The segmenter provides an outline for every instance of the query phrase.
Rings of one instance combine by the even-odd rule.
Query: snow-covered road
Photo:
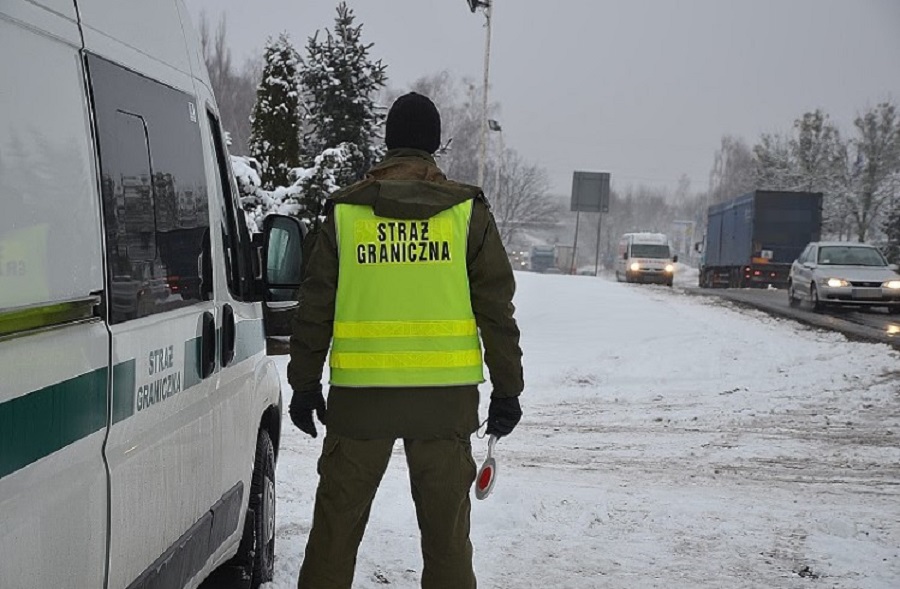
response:
[[[479,587],[491,589],[560,588],[798,588],[895,589],[900,586],[900,369],[897,352],[883,345],[851,343],[838,334],[816,331],[714,299],[690,297],[667,288],[620,284],[599,277],[519,274],[516,300],[525,356],[526,390],[522,399],[525,417],[515,432],[496,446],[500,475],[493,496],[473,505],[473,540]],[[354,588],[417,588],[421,566],[417,530],[402,451],[399,445],[376,499],[360,552]],[[292,427],[286,415],[278,473],[278,533],[275,589],[294,588],[311,517],[321,439],[308,439]],[[476,462],[481,462],[487,442],[475,439]],[[288,359],[277,358],[282,377]],[[483,387],[483,416],[490,387]]]

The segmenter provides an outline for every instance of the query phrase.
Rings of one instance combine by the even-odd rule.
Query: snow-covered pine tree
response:
[[[356,145],[346,141],[333,148],[326,149],[316,157],[311,168],[299,168],[293,171],[296,180],[293,186],[297,190],[298,202],[302,207],[297,214],[301,219],[312,221],[321,215],[323,206],[327,197],[335,191],[352,183],[349,179],[354,177],[353,166],[363,158]]]
[[[301,117],[298,70],[300,64],[299,56],[286,33],[282,33],[275,39],[268,39],[264,53],[265,65],[261,81],[257,89],[257,97],[252,116],[250,148],[251,155],[259,162],[263,187],[270,190],[276,186],[286,186],[289,181],[289,171],[300,164],[300,137]]]
[[[364,44],[361,39],[362,24],[354,26],[355,15],[344,1],[337,6],[334,31],[326,29],[324,40],[317,31],[309,40],[306,48],[307,54],[302,63],[299,74],[306,100],[305,120],[307,129],[302,146],[302,162],[305,167],[312,167],[316,158],[326,150],[347,142],[356,146],[355,162],[344,162],[350,176],[335,179],[341,187],[357,180],[381,157],[383,148],[378,137],[384,118],[384,111],[374,100],[386,83],[385,65],[380,60],[374,61],[369,54],[372,44]]]

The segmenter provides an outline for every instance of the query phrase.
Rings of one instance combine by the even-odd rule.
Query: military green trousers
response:
[[[313,521],[298,582],[298,589],[351,589],[358,550],[376,492],[389,461],[394,443],[393,439],[357,440],[328,433],[324,441],[323,451],[318,463],[320,479],[317,490]],[[472,546],[469,538],[471,505],[469,494],[476,472],[469,439],[405,439],[404,446],[421,538],[421,545],[424,564],[421,582],[422,589],[475,589],[476,583],[472,563]]]

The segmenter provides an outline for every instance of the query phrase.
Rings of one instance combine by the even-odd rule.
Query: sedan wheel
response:
[[[792,282],[789,282],[788,287],[788,301],[790,307],[797,307],[800,303],[800,299],[796,295]]]
[[[822,312],[824,308],[824,304],[820,301],[817,290],[814,284],[810,286],[810,296],[812,307],[815,312]]]

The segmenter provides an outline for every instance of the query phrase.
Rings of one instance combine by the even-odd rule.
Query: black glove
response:
[[[519,422],[523,414],[520,405],[518,397],[492,397],[489,406],[486,435],[495,435],[499,437],[505,436],[510,434]]]
[[[318,388],[300,392],[295,391],[290,404],[289,413],[292,421],[300,430],[314,438],[318,437],[315,424],[313,420],[313,411],[315,410],[318,419],[324,426],[326,423],[326,406],[320,385]]]

